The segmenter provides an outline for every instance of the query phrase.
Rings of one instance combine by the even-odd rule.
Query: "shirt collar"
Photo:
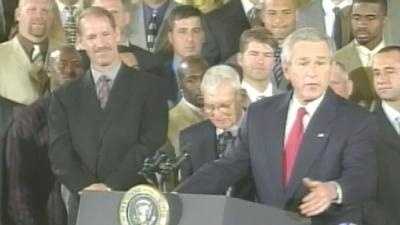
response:
[[[339,7],[341,9],[346,8],[344,7],[348,6],[352,5],[353,0],[346,0],[342,1],[339,5],[334,5],[332,1],[330,0],[322,0],[322,6],[325,14],[328,15],[332,15],[334,14],[333,10],[335,7]]]
[[[273,95],[273,88],[271,82],[268,82],[266,89],[262,92],[260,92],[245,81],[242,81],[242,85],[241,83],[242,88],[246,90],[247,94],[250,99],[251,102],[257,101],[259,97],[269,97]]]
[[[34,48],[34,44],[38,44],[40,48],[40,50],[42,54],[46,54],[47,53],[48,45],[48,39],[46,39],[43,41],[39,43],[34,43],[20,34],[18,34],[17,37],[18,40],[24,50],[30,59]]]
[[[385,47],[385,42],[383,37],[382,40],[375,48],[371,50],[364,46],[359,44],[357,40],[355,38],[354,40],[357,51],[361,53],[366,55],[370,54],[374,55],[375,54],[384,47]]]
[[[291,106],[297,111],[297,109],[301,107],[305,107],[307,114],[309,117],[310,118],[312,117],[318,108],[322,101],[326,93],[326,92],[323,94],[318,98],[310,102],[309,102],[305,105],[301,104],[299,100],[293,95],[291,102]]]
[[[119,60],[118,62],[115,62],[112,67],[109,71],[98,71],[91,67],[91,70],[93,78],[95,84],[97,84],[97,82],[100,77],[100,76],[105,75],[110,79],[110,85],[111,87],[113,83],[122,64]]]
[[[233,137],[236,137],[238,133],[239,128],[244,116],[244,112],[242,112],[242,116],[241,117],[237,122],[237,123],[228,129],[224,130],[220,128],[216,128],[216,133],[217,137],[225,131],[229,131],[231,132]]]
[[[182,100],[183,104],[185,104],[192,110],[196,112],[201,114],[202,113],[201,109],[197,107],[189,102],[188,102],[183,96],[181,102]]]
[[[247,16],[247,14],[254,6],[254,4],[249,0],[241,0],[242,5],[245,13]]]
[[[382,101],[382,106],[383,110],[388,118],[392,125],[398,129],[396,126],[397,126],[397,123],[396,118],[400,118],[400,112],[395,109],[391,106],[385,101]],[[398,132],[400,132],[399,130]]]

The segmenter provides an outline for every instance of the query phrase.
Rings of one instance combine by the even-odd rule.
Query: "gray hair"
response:
[[[330,56],[333,58],[336,48],[334,43],[330,37],[329,37],[325,34],[314,28],[309,27],[305,27],[305,28],[298,29],[296,30],[285,39],[282,45],[282,51],[281,56],[282,64],[286,64],[291,62],[290,61],[292,56],[292,50],[294,46],[297,42],[303,41],[316,42],[325,42],[329,48]],[[308,49],[304,49],[305,52]]]
[[[207,91],[216,91],[218,87],[222,84],[226,84],[227,81],[235,90],[239,91],[241,88],[240,78],[238,73],[235,69],[230,66],[226,65],[217,65],[212,67],[211,67],[205,72],[201,85],[201,90],[203,93]]]

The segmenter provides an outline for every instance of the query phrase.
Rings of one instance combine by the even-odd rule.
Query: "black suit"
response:
[[[366,224],[371,225],[396,225],[400,224],[400,177],[399,173],[400,169],[400,137],[388,119],[380,103],[374,112],[378,123],[378,127],[379,131],[378,136],[377,156],[378,162],[378,188],[376,201],[368,203],[366,209]]]
[[[0,224],[2,224],[4,220],[4,213],[7,208],[4,204],[4,200],[6,196],[4,196],[5,191],[4,188],[6,184],[5,183],[5,172],[6,168],[5,161],[5,137],[6,133],[9,128],[12,115],[13,109],[16,106],[20,105],[0,96]]]
[[[8,189],[7,194],[8,224],[41,225],[49,224],[54,225],[60,225],[65,224],[66,217],[64,205],[61,199],[60,186],[52,173],[48,156],[48,129],[47,122],[49,102],[49,97],[41,98],[29,106],[15,110],[14,117],[12,124],[6,138],[7,170],[7,185]]]
[[[192,193],[217,193],[225,188],[247,173],[250,166],[255,182],[258,199],[261,203],[288,210],[297,211],[301,200],[308,192],[302,184],[302,179],[306,177],[322,181],[336,181],[341,187],[343,191],[343,201],[341,206],[332,205],[328,211],[312,219],[314,224],[339,224],[343,222],[351,222],[359,224],[361,217],[361,208],[355,206],[368,198],[375,192],[376,176],[376,165],[374,156],[375,124],[373,118],[364,110],[340,98],[329,89],[324,98],[311,119],[304,134],[295,165],[293,169],[292,177],[285,189],[282,184],[282,153],[287,113],[291,97],[291,93],[271,97],[251,104],[247,112],[247,116],[243,122],[232,153],[202,168],[190,179],[180,187],[180,191]]]
[[[138,174],[146,157],[153,155],[154,151],[165,142],[167,123],[167,107],[163,98],[158,90],[159,86],[159,79],[150,75],[122,65],[115,79],[105,108],[101,109],[96,93],[96,89],[90,70],[82,78],[54,92],[50,104],[49,122],[50,148],[49,156],[53,171],[61,182],[70,190],[75,193],[94,183],[103,183],[115,190],[126,190],[135,185],[145,182],[144,178]]]
[[[162,62],[160,69],[158,72],[154,70],[153,69],[153,73],[158,74],[162,79],[162,88],[164,94],[165,92],[166,99],[167,97],[169,107],[171,108],[176,105],[177,105],[181,98],[179,91],[178,82],[178,78],[173,68],[173,54],[165,52],[158,52],[157,56]]]
[[[204,18],[206,36],[206,40],[203,47],[203,55],[210,65],[214,65],[225,61],[234,54],[238,52],[239,46],[239,40],[243,31],[249,29],[250,25],[247,18],[240,0],[231,0],[220,8],[207,14]]]
[[[180,149],[187,152],[191,157],[183,162],[181,167],[181,171],[182,181],[188,178],[196,172],[201,166],[205,164],[213,161],[219,158],[217,150],[217,146],[216,129],[214,125],[208,120],[195,124],[181,131],[180,136]],[[231,196],[234,197],[250,200],[254,200],[255,188],[250,177],[251,176],[247,176],[242,179],[233,186],[231,188]],[[226,190],[225,192],[219,193],[220,194],[225,194]]]
[[[5,22],[5,34],[1,34],[0,32],[0,42],[2,42],[8,40],[8,36],[12,27],[13,27],[16,22],[15,21],[15,9],[17,8],[19,0],[1,0],[4,8],[4,13],[3,11]]]

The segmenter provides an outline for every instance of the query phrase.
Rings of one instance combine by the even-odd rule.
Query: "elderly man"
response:
[[[335,61],[334,61],[332,65],[332,71],[331,73],[329,85],[332,90],[338,95],[346,99],[349,99],[353,89],[353,83],[350,79],[348,74],[343,64],[339,62]]]
[[[18,35],[11,40],[0,45],[0,57],[2,60],[2,65],[0,69],[0,95],[16,102],[24,104],[30,104],[49,90],[49,79],[47,73],[47,54],[56,48],[57,44],[52,40],[48,38],[53,19],[52,7],[54,7],[53,0],[21,0],[16,11],[16,19],[18,22]]]
[[[314,29],[298,29],[288,37],[283,44],[282,58],[285,75],[293,87],[293,92],[268,98],[251,104],[243,121],[233,150],[224,157],[203,167],[193,176],[179,187],[178,191],[192,193],[219,193],[248,173],[250,168],[253,175],[257,191],[258,200],[262,203],[284,209],[298,212],[306,217],[311,217],[314,224],[339,224],[344,222],[360,224],[361,209],[358,205],[372,196],[376,183],[376,168],[374,154],[375,123],[367,112],[335,95],[328,87],[334,49],[334,45],[328,37]]]
[[[49,156],[53,171],[60,182],[75,196],[82,191],[101,191],[118,190],[123,191],[135,185],[145,183],[145,179],[138,174],[143,165],[144,159],[152,155],[165,141],[167,125],[167,108],[165,100],[159,90],[159,79],[142,71],[130,68],[121,62],[117,48],[120,35],[113,16],[109,11],[99,7],[91,7],[82,12],[78,21],[78,43],[86,52],[90,60],[91,67],[82,78],[54,92],[50,102],[49,125],[50,147]]]
[[[183,164],[181,170],[181,176],[183,180],[191,176],[203,165],[221,157],[229,152],[232,148],[234,140],[237,136],[240,123],[243,117],[245,105],[238,73],[233,68],[223,65],[217,65],[209,69],[204,76],[201,86],[201,90],[204,98],[204,110],[207,120],[191,126],[181,132],[180,139],[181,150],[191,155]],[[234,185],[228,188],[219,194],[227,194],[230,196],[243,198],[252,200],[254,194],[249,177],[245,177]]]
[[[379,51],[373,58],[372,66],[374,75],[374,86],[380,101],[374,112],[378,123],[378,144],[376,153],[378,161],[378,191],[375,201],[368,205],[367,210],[365,214],[367,218],[365,224],[370,225],[376,224],[385,225],[393,225],[400,224],[400,195],[398,191],[400,188],[400,180],[398,173],[400,166],[400,101],[400,46],[387,46]]]
[[[46,96],[39,99],[29,106],[16,110],[11,128],[7,133],[5,149],[7,156],[7,199],[8,217],[10,224],[31,224],[29,225],[63,224],[64,218],[60,217],[63,213],[63,202],[57,202],[57,196],[60,200],[60,184],[56,181],[54,176],[51,171],[48,156],[49,141],[47,120],[48,116],[50,97]],[[53,90],[66,83],[79,78],[83,75],[83,70],[80,63],[80,58],[78,52],[72,47],[63,47],[51,54],[53,62],[52,86]]]

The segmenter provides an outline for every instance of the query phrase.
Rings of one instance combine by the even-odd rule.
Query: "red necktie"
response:
[[[292,171],[293,168],[296,160],[298,151],[300,146],[302,142],[303,134],[303,119],[304,117],[307,113],[304,107],[300,107],[297,112],[296,118],[294,123],[291,129],[285,145],[284,147],[282,167],[283,167],[283,181],[285,186],[287,185],[291,177]]]

